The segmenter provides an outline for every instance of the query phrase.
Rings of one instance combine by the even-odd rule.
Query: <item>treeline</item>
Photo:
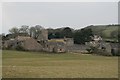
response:
[[[52,39],[56,38],[60,39],[58,38],[64,38],[64,37],[68,38],[72,38],[74,39],[74,43],[77,44],[85,44],[85,42],[87,42],[91,40],[91,36],[93,36],[92,30],[90,29],[84,29],[86,28],[75,30],[69,27],[63,27],[65,28],[60,28],[54,29],[50,28],[46,29],[48,30],[48,39]],[[41,30],[42,30],[45,28],[39,25],[34,26],[30,27],[26,25],[24,25],[19,28],[17,27],[14,27],[9,30],[9,34],[5,35],[6,34],[2,34],[2,40],[8,40],[12,38],[14,38],[19,35],[20,36],[29,36],[35,38],[33,39],[37,39],[40,34],[41,34]]]
[[[85,44],[85,42],[87,42],[91,40],[91,36],[93,36],[92,30],[90,29],[84,29],[86,28],[75,30],[69,27],[63,27],[65,28],[52,29],[48,29],[48,39],[57,38],[65,38],[63,37],[69,38],[73,38],[74,39],[74,43],[77,44]]]
[[[40,34],[42,29],[44,29],[42,26],[38,25],[30,27],[26,25],[22,25],[20,28],[16,27],[14,27],[9,30],[9,34],[5,35],[3,32],[2,36],[2,40],[8,40],[12,38],[14,38],[18,36],[29,36],[34,38],[37,39]]]
[[[48,39],[60,38],[64,38],[64,37],[68,38],[72,38],[74,39],[74,43],[79,44],[85,44],[83,43],[87,42],[91,40],[91,35],[92,37],[94,33],[95,34],[100,35],[103,39],[112,40],[116,40],[120,41],[120,25],[99,25],[97,26],[92,25],[88,26],[84,28],[76,30],[72,28],[68,27],[59,28],[55,29],[49,28],[47,29],[48,31]],[[9,30],[9,34],[5,35],[5,34],[0,35],[2,36],[2,40],[8,40],[12,38],[14,38],[19,35],[20,36],[29,36],[35,38],[33,39],[37,39],[40,34],[41,34],[41,30],[45,29],[43,26],[39,25],[31,26],[31,27],[26,25],[22,25],[20,28],[16,27],[14,27]]]

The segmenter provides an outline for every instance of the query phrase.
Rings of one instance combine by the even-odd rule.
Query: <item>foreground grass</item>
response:
[[[3,77],[6,78],[14,77],[17,78],[53,78],[117,78],[118,76],[118,58],[116,57],[109,57],[99,56],[89,55],[77,54],[65,53],[55,54],[51,53],[37,52],[29,52],[11,51],[3,51]]]

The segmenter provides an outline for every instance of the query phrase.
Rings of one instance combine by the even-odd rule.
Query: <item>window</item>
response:
[[[62,51],[62,49],[59,50]]]

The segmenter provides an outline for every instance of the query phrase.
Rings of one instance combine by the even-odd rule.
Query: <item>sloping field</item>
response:
[[[118,76],[118,58],[116,57],[109,57],[99,56],[84,54],[65,53],[55,54],[51,53],[37,52],[28,52],[12,51],[8,51],[4,50],[2,56],[3,54],[3,69],[2,69],[4,79],[5,78],[117,78]]]
[[[102,36],[103,39],[109,39],[113,40],[118,39],[118,31],[120,27],[120,25],[116,26],[116,25],[111,26],[113,25],[108,26],[110,25],[99,25],[95,26],[90,26],[85,28],[91,28],[93,32],[93,34],[97,34],[101,36]],[[114,39],[113,37],[114,35]]]

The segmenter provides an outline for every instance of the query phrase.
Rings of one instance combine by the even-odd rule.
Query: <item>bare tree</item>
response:
[[[36,40],[38,38],[41,33],[41,30],[44,28],[42,26],[38,25],[35,26],[36,34]]]
[[[19,29],[16,27],[11,28],[9,31],[11,34],[18,34],[19,33]]]
[[[38,25],[34,26],[36,27],[32,27],[28,30],[30,31],[30,36],[35,38],[36,40],[38,38],[41,33],[41,30],[44,29],[42,26]]]
[[[20,33],[23,33],[28,34],[29,30],[29,26],[25,25],[22,25],[20,29],[19,28]]]

